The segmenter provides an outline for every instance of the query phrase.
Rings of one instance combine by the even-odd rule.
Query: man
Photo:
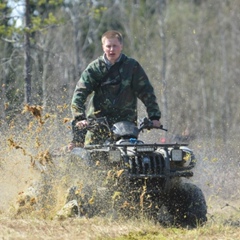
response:
[[[114,30],[106,31],[102,36],[102,46],[104,54],[89,64],[82,74],[76,86],[72,100],[71,108],[74,120],[73,121],[73,133],[74,137],[72,142],[69,146],[69,151],[77,145],[82,146],[84,142],[89,144],[98,142],[102,140],[106,140],[107,136],[100,130],[93,133],[88,131],[86,137],[82,135],[84,129],[88,124],[87,118],[91,117],[93,118],[106,117],[110,126],[119,121],[129,121],[137,124],[137,99],[140,99],[144,104],[149,117],[152,121],[154,127],[160,127],[161,124],[159,120],[161,115],[153,88],[146,74],[140,64],[135,60],[126,56],[122,53],[123,45],[123,39],[121,33]],[[87,115],[85,112],[85,104],[89,95],[92,95],[89,104]]]

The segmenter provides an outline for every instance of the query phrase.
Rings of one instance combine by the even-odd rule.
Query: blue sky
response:
[[[11,17],[15,19],[16,21],[16,27],[18,27],[22,25],[24,12],[24,1],[22,0],[16,1],[12,0],[8,0],[8,6],[12,8],[12,10]]]

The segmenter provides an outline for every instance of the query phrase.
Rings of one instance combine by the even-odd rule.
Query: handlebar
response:
[[[145,117],[145,119],[144,117],[140,124],[139,131],[139,132],[145,130],[143,129],[147,129],[149,130],[154,128],[156,129],[160,129],[165,131],[169,131],[167,129],[163,128],[163,125],[162,125],[159,127],[155,127],[153,126],[153,122],[149,119]]]
[[[168,131],[168,129],[162,127],[164,126],[162,124],[159,128],[164,131]]]
[[[110,133],[111,130],[106,117],[101,117],[99,118],[89,118],[87,119],[88,123],[88,126],[84,127],[85,130],[91,130],[97,128],[95,127],[103,126],[107,127]],[[160,127],[157,127],[153,126],[153,122],[149,119],[146,117],[141,120],[141,121],[138,128],[139,132],[143,131],[145,129],[149,129],[147,130],[154,129],[160,129],[164,131],[168,131],[165,127],[164,129],[162,124]]]

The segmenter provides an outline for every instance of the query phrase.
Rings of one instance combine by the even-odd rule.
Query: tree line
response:
[[[1,124],[8,123],[21,113],[23,105],[27,104],[43,106],[44,111],[55,111],[57,106],[70,104],[73,91],[81,73],[90,61],[102,54],[100,36],[109,29],[115,29],[121,31],[124,37],[124,53],[138,60],[145,70],[154,86],[162,112],[162,123],[176,133],[191,134],[221,139],[225,141],[239,130],[239,96],[238,91],[240,87],[239,74],[240,52],[240,27],[239,23],[240,15],[239,11],[240,3],[236,0],[231,1],[203,0],[136,0],[132,1],[124,0],[55,0],[24,0],[14,1],[14,5],[5,0],[0,3],[1,16],[0,21],[0,73],[1,88],[0,93]],[[70,115],[69,107],[66,107],[62,117]],[[145,114],[140,103],[140,116]],[[21,15],[15,15],[19,10]]]

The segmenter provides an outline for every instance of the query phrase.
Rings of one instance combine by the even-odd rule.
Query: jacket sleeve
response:
[[[78,82],[74,91],[72,100],[71,104],[71,108],[72,114],[74,119],[79,120],[87,119],[86,118],[85,112],[86,106],[85,108],[86,101],[89,95],[92,93],[96,83],[95,78],[96,80],[94,68],[91,64],[84,71],[81,76]]]
[[[161,118],[161,114],[155,93],[153,87],[150,82],[145,72],[141,66],[137,61],[136,63],[133,70],[133,86],[135,93],[139,99],[143,102],[146,108],[147,114],[148,112],[148,117],[152,120],[158,120]]]

